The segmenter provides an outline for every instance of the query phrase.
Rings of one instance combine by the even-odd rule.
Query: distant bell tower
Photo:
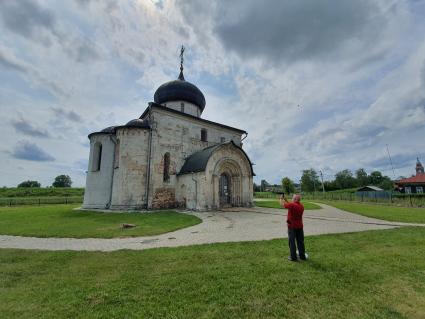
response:
[[[419,160],[419,158],[417,158],[416,169],[416,174],[417,176],[423,174],[425,174],[423,165],[421,163]]]

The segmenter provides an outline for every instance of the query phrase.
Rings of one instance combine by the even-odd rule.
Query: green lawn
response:
[[[307,262],[291,263],[285,259],[288,253],[287,240],[283,239],[268,241],[218,244],[137,251],[121,251],[109,253],[64,251],[60,252],[35,251],[0,249],[0,314],[5,318],[227,318],[425,318],[425,228],[402,228],[397,229],[346,234],[306,237],[306,246],[311,258]]]
[[[416,223],[425,223],[425,208],[416,208],[402,207],[379,205],[358,203],[356,202],[325,201],[324,201],[321,200],[317,202],[322,202],[324,203],[346,211],[366,216],[390,221],[394,221]]]
[[[78,211],[72,210],[76,205],[51,205],[47,206],[39,206],[7,207],[0,208],[0,234],[7,235],[16,235],[42,237],[65,237],[88,238],[106,238],[121,237],[154,235],[168,232],[200,223],[200,219],[194,216],[179,213],[171,211],[165,211],[150,213],[106,213],[82,211]],[[120,227],[122,223],[126,223],[137,224],[136,228],[124,229]]]
[[[255,205],[259,207],[274,208],[281,208],[280,204],[278,200],[254,200]],[[311,210],[318,209],[322,208],[318,205],[313,203],[307,202],[302,202],[303,205],[306,210]]]
[[[255,192],[254,195],[255,197],[264,198],[275,198],[279,196],[280,195],[272,192]]]
[[[84,195],[84,188],[55,188],[51,187],[47,188],[39,187],[41,188],[9,188],[3,187],[5,188],[0,188],[0,198],[7,197],[11,198],[16,197],[51,197],[49,196],[57,197],[62,197],[71,196],[76,197],[80,196],[80,197]]]

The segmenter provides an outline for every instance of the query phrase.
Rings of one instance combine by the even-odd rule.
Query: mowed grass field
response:
[[[279,200],[273,199],[254,199],[254,201],[255,205],[259,207],[274,208],[281,208],[281,206],[279,202]],[[310,210],[320,209],[321,208],[319,205],[309,202],[302,201],[302,203],[305,209]]]
[[[0,207],[0,234],[5,235],[13,235],[43,237],[63,237],[86,238],[104,238],[123,237],[144,236],[160,234],[172,231],[197,224],[201,222],[199,218],[191,215],[179,213],[172,211],[164,211],[148,213],[108,213],[73,210],[77,205],[48,205],[40,206]],[[122,229],[120,225],[123,223],[136,224],[135,228]]]
[[[425,223],[425,208],[401,207],[391,206],[372,204],[366,204],[355,202],[327,201],[321,201],[317,201],[340,209],[346,211],[358,214],[365,216],[389,221],[393,221],[413,223]]]
[[[0,188],[0,206],[13,206],[32,205],[55,204],[62,204],[81,203],[83,202],[84,188],[55,188],[51,187],[47,188]]]
[[[295,263],[287,261],[288,243],[284,239],[268,241],[216,244],[175,248],[164,248],[141,251],[95,252],[0,250],[0,313],[3,318],[227,318],[425,318],[425,228],[401,228],[397,229],[345,234],[306,237],[306,246],[311,260]]]
[[[0,198],[13,198],[18,197],[22,198],[33,197],[64,197],[68,196],[75,197],[84,195],[84,188],[52,188],[54,187],[45,188],[39,187],[41,188],[9,188],[3,187],[5,188],[0,188]]]

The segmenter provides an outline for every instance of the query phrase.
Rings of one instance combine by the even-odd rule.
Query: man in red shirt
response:
[[[305,250],[304,243],[304,237],[302,217],[304,211],[304,207],[301,203],[301,195],[295,194],[294,195],[291,203],[282,195],[280,199],[280,205],[284,208],[288,209],[287,217],[288,233],[289,244],[290,252],[290,257],[287,258],[291,261],[297,261],[297,257],[296,250],[298,247],[299,256],[301,260],[306,260]]]

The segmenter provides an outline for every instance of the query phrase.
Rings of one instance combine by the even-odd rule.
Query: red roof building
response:
[[[425,187],[425,175],[424,168],[420,161],[419,162],[419,158],[417,158],[416,169],[416,175],[408,178],[401,179],[395,182],[396,185],[400,192],[405,193],[424,193]]]

